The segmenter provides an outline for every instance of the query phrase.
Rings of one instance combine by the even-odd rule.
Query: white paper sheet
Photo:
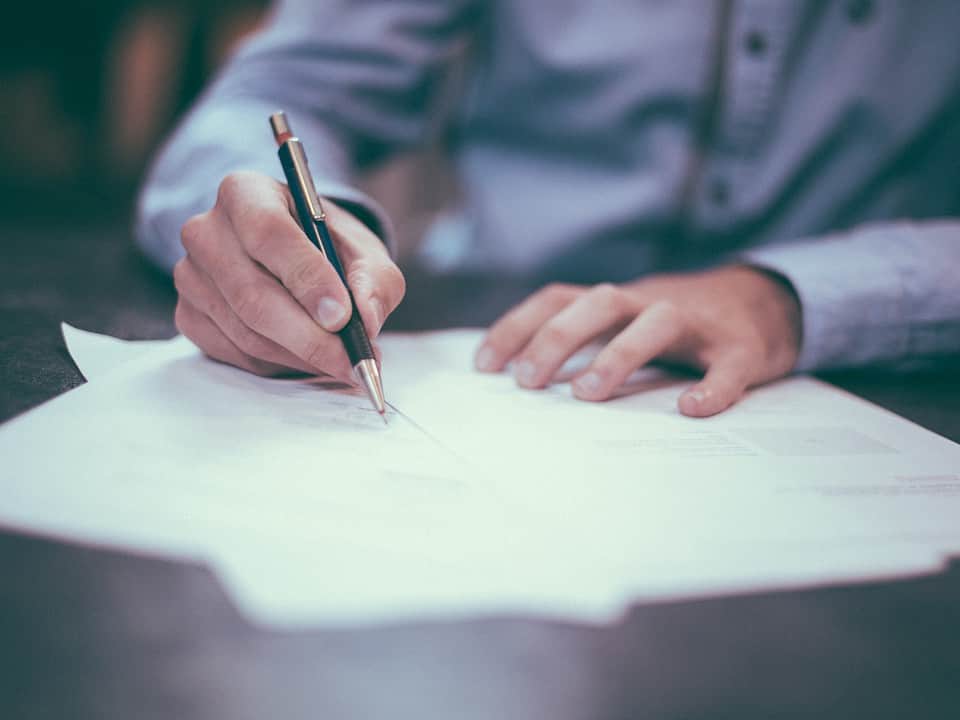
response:
[[[172,340],[128,341],[76,328],[66,323],[61,323],[61,331],[68,350],[83,376],[88,382],[105,376],[123,364],[142,355],[148,351],[164,347],[171,343],[190,343],[182,335]]]
[[[143,349],[64,330],[72,353],[90,383],[0,428],[0,457],[5,458],[0,523],[82,541],[203,558],[218,571],[242,610],[257,621],[277,625],[358,623],[497,612],[534,613],[600,621],[612,617],[631,601],[887,577],[929,571],[960,546],[960,447],[873,406],[808,378],[795,378],[754,392],[733,410],[708,421],[678,415],[674,403],[685,381],[644,370],[633,381],[647,390],[600,406],[575,401],[564,384],[539,393],[517,391],[509,377],[476,375],[469,364],[479,333],[465,330],[383,339],[385,388],[395,410],[386,429],[358,394],[312,382],[265,380],[204,359],[182,338]]]

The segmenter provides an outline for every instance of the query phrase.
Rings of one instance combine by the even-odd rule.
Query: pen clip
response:
[[[270,126],[278,145],[288,151],[293,178],[299,187],[300,193],[306,203],[308,212],[313,220],[317,222],[323,222],[326,216],[322,204],[316,191],[314,182],[310,172],[306,155],[299,138],[295,136],[284,112],[280,111],[271,115],[269,119]]]
[[[287,139],[286,144],[289,149],[295,175],[298,183],[301,187],[309,212],[315,221],[324,221],[326,216],[323,206],[316,191],[313,179],[308,166],[308,162],[302,145],[296,136]]]

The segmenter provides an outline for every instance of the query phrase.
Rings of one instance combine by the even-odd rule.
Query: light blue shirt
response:
[[[287,0],[276,5],[267,29],[242,48],[157,157],[140,199],[137,240],[152,259],[168,269],[182,254],[178,231],[188,216],[211,208],[220,179],[233,169],[254,169],[282,179],[266,117],[282,107],[306,145],[320,193],[342,200],[389,243],[390,224],[376,204],[352,187],[357,172],[422,143],[433,131],[431,106],[451,59],[467,54],[466,82],[452,112],[453,160],[462,180],[468,249],[461,262],[474,270],[589,281],[629,279],[652,273],[741,260],[774,270],[791,281],[803,305],[803,345],[798,369],[943,360],[960,356],[960,222],[954,219],[960,209],[960,2],[949,0]]]

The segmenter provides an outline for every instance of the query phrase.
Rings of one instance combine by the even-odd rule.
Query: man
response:
[[[347,319],[347,297],[335,274],[298,231],[266,121],[272,111],[285,108],[306,148],[365,324],[374,335],[404,296],[404,277],[388,256],[389,225],[376,205],[349,185],[353,173],[423,141],[429,126],[428,109],[444,67],[467,44],[468,77],[455,116],[454,162],[463,180],[469,245],[460,266],[493,274],[579,280],[582,285],[550,284],[494,323],[476,357],[478,370],[496,372],[510,364],[521,388],[542,388],[568,356],[597,337],[607,343],[595,362],[572,383],[576,398],[603,401],[636,368],[658,357],[702,369],[705,376],[678,399],[681,413],[702,417],[725,410],[750,386],[799,370],[858,365],[934,362],[960,352],[960,223],[949,219],[960,203],[960,6],[953,0],[542,0],[289,0],[278,5],[268,27],[241,51],[161,153],[142,195],[138,239],[153,260],[175,270],[178,327],[210,356],[262,374],[289,368],[348,377],[349,367],[335,332]]]

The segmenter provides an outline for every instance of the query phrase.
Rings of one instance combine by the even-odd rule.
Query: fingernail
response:
[[[478,370],[485,372],[492,372],[496,366],[496,356],[494,350],[488,346],[482,346],[478,351],[475,358],[475,365]]]
[[[344,318],[346,314],[346,309],[343,305],[329,297],[325,297],[320,300],[317,307],[316,316],[319,323],[326,329],[331,331],[336,329]]]
[[[587,395],[594,395],[601,389],[602,381],[599,375],[594,372],[589,372],[574,380],[575,389]]]
[[[695,403],[699,404],[704,400],[706,396],[704,392],[700,390],[695,390],[687,393],[686,397]]]
[[[514,368],[514,375],[519,384],[526,386],[532,385],[534,383],[534,379],[536,372],[536,368],[532,362],[528,361],[519,361]]]

